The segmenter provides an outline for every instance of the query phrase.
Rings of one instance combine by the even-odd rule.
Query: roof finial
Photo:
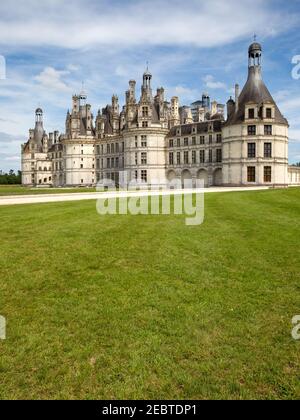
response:
[[[254,37],[254,42],[258,41],[257,40],[257,36],[254,32],[254,36],[253,39]]]

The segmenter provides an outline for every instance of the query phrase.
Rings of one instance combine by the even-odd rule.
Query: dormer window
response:
[[[254,108],[250,108],[248,111],[248,118],[250,119],[254,119],[255,117],[255,112]]]
[[[267,108],[266,111],[266,118],[268,119],[272,119],[272,109],[271,108]]]

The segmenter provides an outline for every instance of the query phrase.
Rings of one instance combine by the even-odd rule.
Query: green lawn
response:
[[[1,247],[0,252],[0,314],[7,316],[7,341],[0,341],[0,398],[150,399],[263,398],[298,399],[300,395],[300,343],[291,338],[292,317],[300,313],[300,189],[255,192],[206,194],[206,223],[197,227],[186,227],[183,216],[98,216],[93,201],[84,202],[5,207],[0,208]]]
[[[34,188],[24,187],[20,185],[0,185],[0,197],[3,196],[26,195],[48,194],[71,193],[94,192],[97,190],[94,188],[44,188]]]

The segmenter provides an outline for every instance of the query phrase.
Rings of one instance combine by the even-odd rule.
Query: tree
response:
[[[21,182],[22,175],[21,177],[21,170],[20,172],[19,170],[17,174],[15,174],[14,170],[10,169],[9,173],[2,173],[4,172],[0,171],[0,184],[4,185],[8,185],[21,184],[22,180]]]

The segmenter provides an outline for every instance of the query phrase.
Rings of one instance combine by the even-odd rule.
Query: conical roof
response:
[[[245,108],[246,104],[252,102],[258,105],[262,105],[264,103],[269,103],[275,106],[275,122],[280,124],[284,124],[288,125],[287,120],[283,116],[278,108],[276,103],[273,98],[266,86],[262,78],[261,70],[261,66],[253,66],[249,68],[248,79],[239,97],[238,102],[238,111],[233,113],[227,120],[226,125],[237,124],[242,123],[245,119]]]

